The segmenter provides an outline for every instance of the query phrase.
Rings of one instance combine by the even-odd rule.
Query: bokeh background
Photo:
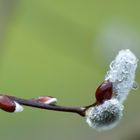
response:
[[[120,49],[130,48],[139,58],[140,52],[140,1],[136,0],[105,0],[47,0],[0,0],[0,90],[2,93],[6,93],[24,98],[31,98],[43,95],[50,95],[58,98],[59,104],[70,106],[88,105],[95,100],[94,93],[99,84],[104,80],[104,76],[109,68],[110,63]],[[77,115],[73,114],[54,112],[26,107],[22,113],[11,114],[0,111],[0,139],[3,140],[86,140],[140,140],[140,112],[139,108],[140,104],[140,98],[139,89],[131,92],[125,104],[124,116],[118,126],[111,130],[103,132],[98,132],[88,126],[83,118]],[[136,79],[139,84],[140,69],[138,68],[136,76]]]

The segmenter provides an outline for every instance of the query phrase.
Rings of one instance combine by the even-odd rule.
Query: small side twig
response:
[[[84,112],[85,108],[83,107],[69,107],[57,105],[46,104],[39,102],[36,101],[31,99],[27,100],[29,99],[23,99],[11,96],[8,96],[8,97],[22,105],[33,107],[43,109],[58,111],[66,112],[77,113],[82,116],[85,116],[85,110]]]
[[[76,113],[79,114],[79,115],[84,117],[85,115],[85,110],[90,106],[92,105],[87,106],[83,107],[72,107],[62,106],[54,104],[46,104],[33,99],[24,99],[13,96],[5,95],[0,95],[1,96],[3,97],[7,97],[11,100],[21,105],[32,107],[37,108],[50,110],[64,112]]]
[[[56,103],[57,99],[53,97],[49,96],[46,96],[40,97],[36,99],[24,99],[13,96],[5,95],[0,95],[0,109],[1,109],[8,112],[21,112],[23,109],[22,105],[31,107],[36,108],[44,109],[49,110],[64,112],[76,113],[80,115],[81,116],[85,117],[86,115],[86,111],[90,108],[94,106],[102,104],[105,100],[109,100],[111,98],[112,94],[112,83],[109,81],[105,81],[97,88],[96,93],[96,102],[87,106],[74,107],[70,107],[58,105]]]

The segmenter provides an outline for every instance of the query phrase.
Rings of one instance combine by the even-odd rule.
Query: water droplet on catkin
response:
[[[139,87],[137,82],[134,82],[132,86],[133,91],[134,90],[137,90],[138,88]]]

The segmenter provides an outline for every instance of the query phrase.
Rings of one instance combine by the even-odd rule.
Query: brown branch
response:
[[[102,104],[105,100],[107,100],[111,99],[112,95],[112,83],[109,81],[105,81],[97,88],[96,93],[96,102],[93,104],[87,106],[79,107],[70,107],[57,105],[54,103],[57,99],[50,96],[46,96],[40,97],[36,99],[22,99],[17,97],[6,95],[0,95],[0,109],[1,109],[8,112],[19,112],[17,109],[16,111],[16,107],[21,105],[28,106],[36,108],[51,110],[57,111],[66,112],[76,113],[84,117],[86,114],[86,110],[91,107],[93,106]],[[23,110],[21,106],[19,111]],[[17,102],[18,104],[18,105],[16,104]]]
[[[29,99],[23,99],[12,96],[4,95],[1,96],[6,96],[13,101],[14,101],[20,104],[21,105],[33,107],[37,108],[50,110],[57,111],[65,112],[76,113],[84,117],[85,115],[85,110],[86,110],[88,106],[86,107],[69,107],[57,105],[51,104],[47,104],[39,102],[35,101],[37,100]]]

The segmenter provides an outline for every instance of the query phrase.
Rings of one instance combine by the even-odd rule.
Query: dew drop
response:
[[[136,82],[134,82],[132,86],[132,89],[136,90],[137,88],[138,90],[138,83]]]
[[[113,60],[110,65],[110,69],[113,69],[115,61]]]

